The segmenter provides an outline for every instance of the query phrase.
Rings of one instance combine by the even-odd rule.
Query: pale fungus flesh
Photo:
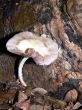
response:
[[[55,61],[58,57],[58,44],[56,42],[49,38],[36,35],[34,33],[26,31],[27,32],[22,32],[17,34],[13,37],[10,39],[9,40],[6,45],[7,50],[12,53],[19,55],[24,56],[24,57],[20,63],[19,66],[18,70],[18,74],[20,81],[23,84],[21,85],[27,86],[23,79],[22,73],[22,69],[24,65],[24,64],[29,57],[33,58],[33,60],[34,60],[36,64],[41,65],[49,65]]]

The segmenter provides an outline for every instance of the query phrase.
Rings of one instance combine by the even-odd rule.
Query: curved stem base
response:
[[[22,73],[23,67],[25,63],[28,59],[28,57],[26,57],[22,59],[19,65],[18,70],[18,77],[22,85],[26,87],[27,85],[24,80],[23,77],[23,71]]]

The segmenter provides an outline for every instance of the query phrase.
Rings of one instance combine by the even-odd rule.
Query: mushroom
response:
[[[34,60],[36,64],[41,65],[49,65],[55,61],[57,59],[58,55],[58,44],[56,42],[49,38],[45,37],[45,35],[39,36],[34,34],[34,33],[26,31],[27,32],[21,32],[15,35],[10,39],[9,40],[6,44],[6,47],[9,52],[19,55],[24,56],[24,57],[21,61],[18,68],[18,75],[19,79],[23,86],[27,86],[27,85],[23,79],[22,69],[24,65],[24,64],[29,57],[30,59],[30,57],[34,59],[32,60]]]

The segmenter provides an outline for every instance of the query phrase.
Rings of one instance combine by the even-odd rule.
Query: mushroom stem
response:
[[[19,65],[18,70],[18,77],[22,85],[26,87],[27,85],[24,80],[23,78],[23,74],[22,70],[25,63],[28,59],[28,57],[26,57],[22,59]]]

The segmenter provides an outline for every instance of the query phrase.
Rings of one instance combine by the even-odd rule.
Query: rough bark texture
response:
[[[3,109],[11,107],[9,105],[9,101],[14,100],[13,101],[14,104],[17,99],[13,97],[15,96],[13,95],[18,96],[18,91],[23,90],[25,89],[27,97],[28,96],[29,96],[32,90],[32,88],[40,87],[45,89],[48,91],[48,95],[44,97],[45,106],[48,106],[43,110],[50,110],[54,108],[64,108],[66,107],[66,101],[68,102],[72,101],[76,102],[77,98],[82,105],[82,26],[82,22],[78,17],[77,10],[76,10],[72,8],[78,5],[79,9],[81,4],[82,7],[82,0],[79,1],[75,0],[75,2],[72,0],[28,0],[19,0],[21,1],[13,0],[5,0],[7,1],[1,0],[0,7],[0,97],[0,110],[3,106],[3,105],[5,101],[5,105]],[[24,74],[24,78],[29,87],[25,88],[19,83],[17,74],[17,69],[20,61],[22,57],[20,56],[14,55],[9,53],[6,49],[5,45],[8,39],[12,37],[13,37],[13,35],[21,31],[25,31],[27,30],[31,31],[36,34],[40,35],[44,33],[48,35],[48,37],[49,37],[57,42],[61,51],[58,52],[60,52],[59,57],[54,63],[48,66],[39,66],[34,63],[32,59],[29,59],[29,60],[25,65],[23,69]],[[77,95],[76,96],[76,98],[69,98],[72,93]],[[30,106],[30,110],[34,110],[35,105]],[[76,91],[72,92],[68,93],[71,89],[75,89]],[[33,101],[39,103],[39,101],[35,100]],[[40,98],[40,102],[42,98],[42,96],[41,95]],[[36,95],[37,100],[39,96]],[[3,94],[7,94],[4,96],[3,98]],[[62,100],[65,101],[65,102],[60,101]],[[37,106],[37,110],[39,110],[38,108]],[[76,13],[76,16],[72,16],[75,15]],[[68,92],[67,97],[66,95]],[[77,92],[79,95],[76,94]],[[78,12],[81,13],[81,11]],[[70,107],[69,110],[71,109]]]

